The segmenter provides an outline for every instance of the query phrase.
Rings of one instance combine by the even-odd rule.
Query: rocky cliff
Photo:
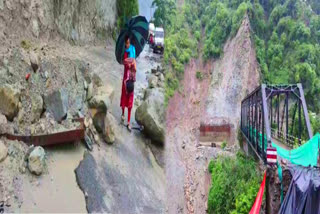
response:
[[[93,0],[89,1],[77,0],[0,0],[0,41],[1,45],[10,44],[11,39],[34,38],[46,39],[48,40],[56,37],[60,37],[76,43],[83,43],[95,41],[97,39],[104,39],[108,38],[112,35],[116,22],[116,0]]]

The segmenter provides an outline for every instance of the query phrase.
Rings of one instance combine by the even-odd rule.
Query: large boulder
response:
[[[1,162],[7,157],[8,149],[7,148],[1,140],[0,143],[0,162]]]
[[[109,106],[110,106],[111,102],[110,100],[113,98],[114,92],[113,88],[111,86],[107,85],[108,86],[102,86],[98,88],[97,89],[96,95],[91,98],[88,103],[89,107],[92,108],[96,109],[98,113],[99,112],[106,113]]]
[[[111,144],[115,142],[115,127],[116,121],[114,117],[113,117],[109,112],[105,118],[105,127],[103,135],[104,140],[108,143]]]
[[[135,118],[138,123],[144,126],[144,132],[155,142],[159,143],[163,145],[164,144],[165,128],[165,114],[164,97],[164,93],[163,89],[159,88],[155,88],[151,90],[148,90],[148,95],[144,97],[146,98],[142,103],[136,110],[135,114]]]
[[[116,123],[114,117],[109,113],[106,114],[106,113],[99,112],[95,114],[93,118],[93,123],[96,129],[102,136],[105,142],[112,144],[115,140],[115,125]]]
[[[28,158],[28,167],[31,173],[35,174],[36,175],[41,175],[44,169],[45,159],[45,153],[44,149],[40,146],[36,146],[30,154]]]
[[[8,120],[12,121],[13,119],[17,114],[19,110],[19,105],[20,91],[14,88],[10,85],[3,85],[5,86],[0,86],[0,113],[4,114],[7,118]]]
[[[45,106],[48,112],[49,111],[53,115],[56,121],[60,121],[64,119],[66,117],[68,109],[68,93],[66,89],[64,88],[60,88],[62,89],[57,90],[50,94],[44,97]]]

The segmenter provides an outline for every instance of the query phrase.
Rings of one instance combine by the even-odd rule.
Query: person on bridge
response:
[[[136,56],[135,52],[135,48],[134,46],[130,44],[130,37],[127,35],[125,38],[125,50],[123,59],[124,61],[124,74],[122,84],[122,91],[121,95],[120,106],[122,109],[122,113],[121,120],[123,124],[125,120],[124,112],[125,114],[125,108],[129,109],[128,110],[127,128],[131,131],[130,119],[131,115],[132,105],[133,107],[134,95],[133,82],[131,82],[131,84],[128,90],[127,83],[131,80],[135,81],[136,62],[135,61]]]

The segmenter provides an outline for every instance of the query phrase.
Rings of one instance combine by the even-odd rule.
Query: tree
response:
[[[153,0],[152,5],[152,6],[156,6],[157,8],[154,14],[155,25],[157,26],[161,26],[166,27],[171,21],[171,19],[170,19],[173,14],[175,14],[176,10],[176,4],[174,0]]]
[[[131,17],[139,14],[139,9],[138,0],[117,0],[117,4],[118,20],[118,29],[121,29],[125,24]]]

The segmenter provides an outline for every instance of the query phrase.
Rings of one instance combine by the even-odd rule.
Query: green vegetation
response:
[[[203,54],[204,59],[217,58],[223,54],[223,45],[228,38],[235,36],[245,15],[249,17],[254,42],[256,49],[256,56],[262,72],[262,82],[273,84],[290,84],[299,82],[303,84],[305,95],[309,110],[319,115],[320,111],[320,62],[320,4],[318,0],[308,0],[304,1],[292,0],[206,0],[201,1],[193,0],[186,0],[183,6],[177,9],[173,0],[154,0],[155,4],[159,6],[155,16],[155,22],[164,25],[166,32],[164,61],[174,79],[181,79],[185,65],[194,57]],[[197,47],[200,42],[204,44],[200,53]],[[173,93],[171,88],[166,96],[167,100]],[[313,126],[314,131],[320,131],[318,126]]]
[[[188,3],[177,11],[175,0],[154,0],[153,4],[157,6],[154,16],[156,26],[162,25],[165,29],[165,43],[164,62],[169,71],[166,73],[165,82],[166,91],[165,98],[165,102],[167,103],[169,99],[179,87],[179,81],[183,76],[185,65],[189,63],[190,59],[197,56],[197,40],[200,40],[200,33],[201,29],[199,20],[195,23],[192,21],[198,18],[194,14],[194,8],[190,8]],[[192,31],[196,29],[197,31]],[[191,33],[195,32],[195,34]]]
[[[139,9],[138,0],[117,0],[117,10],[118,14],[117,25],[119,31],[124,25],[125,25],[126,21],[130,19],[131,17],[139,14]]]
[[[196,78],[200,80],[204,79],[203,78],[203,73],[201,71],[197,71],[196,74]]]
[[[227,144],[226,140],[224,140],[221,146],[222,149],[225,149],[227,145]]]
[[[212,160],[209,164],[208,170],[212,175],[212,182],[209,193],[208,200],[208,213],[224,214],[229,213],[236,214],[248,214],[253,204],[261,182],[262,176],[257,169],[255,161],[244,156],[244,154],[239,152],[235,157],[220,157],[216,160]]]

